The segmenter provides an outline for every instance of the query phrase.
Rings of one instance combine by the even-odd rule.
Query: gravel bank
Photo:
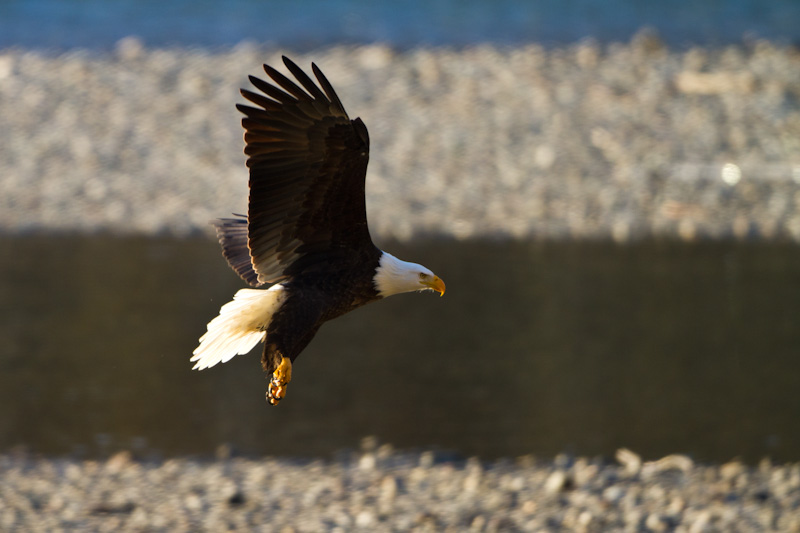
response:
[[[696,465],[686,456],[670,456],[654,462],[644,462],[631,451],[619,450],[616,463],[561,457],[545,461],[528,458],[490,463],[471,460],[456,463],[439,460],[431,453],[399,454],[384,446],[329,462],[302,463],[275,459],[225,459],[209,462],[174,458],[158,464],[135,462],[125,451],[104,462],[0,456],[0,530],[9,532],[102,531],[274,531],[278,532],[357,531],[661,531],[694,532],[800,531],[800,465],[773,465],[765,461],[755,468],[735,462],[717,466]]]
[[[459,238],[500,235],[525,237],[630,239],[653,235],[693,238],[800,238],[800,52],[761,41],[722,49],[669,50],[644,32],[628,43],[600,47],[589,42],[552,50],[534,45],[509,50],[484,45],[462,50],[424,49],[400,53],[379,45],[359,48],[338,47],[292,57],[304,67],[315,60],[331,78],[351,115],[364,117],[373,139],[367,198],[374,235],[404,239],[420,234],[445,234]],[[233,108],[248,73],[259,74],[261,62],[279,63],[279,52],[246,45],[218,52],[188,49],[145,49],[134,39],[125,39],[114,54],[99,55],[81,50],[57,57],[13,48],[0,51],[0,229],[12,232],[37,229],[185,234],[208,230],[207,219],[245,210],[247,189],[238,112]]]

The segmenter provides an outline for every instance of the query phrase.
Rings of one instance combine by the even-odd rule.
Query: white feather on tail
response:
[[[208,324],[207,331],[200,339],[200,344],[194,351],[190,361],[196,362],[193,368],[201,370],[211,367],[221,362],[226,362],[238,354],[245,354],[265,338],[266,328],[274,314],[286,298],[286,293],[283,286],[279,284],[266,289],[242,289],[237,292],[232,300],[221,307],[220,314]]]

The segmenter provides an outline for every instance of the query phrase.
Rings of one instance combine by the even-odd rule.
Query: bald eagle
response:
[[[292,61],[283,56],[283,62],[297,83],[266,64],[263,68],[273,84],[252,76],[248,79],[263,95],[243,88],[240,94],[255,106],[237,104],[237,109],[245,115],[242,120],[250,190],[247,214],[213,221],[224,257],[236,273],[252,287],[270,285],[265,289],[240,289],[209,324],[191,358],[195,369],[205,369],[247,352],[263,340],[262,366],[270,381],[265,398],[274,406],[284,397],[292,375],[292,364],[324,323],[371,302],[402,292],[432,290],[444,295],[445,283],[426,267],[398,259],[373,245],[367,224],[364,189],[369,153],[368,130],[360,118],[351,121],[329,81],[313,62],[312,69],[319,86]]]

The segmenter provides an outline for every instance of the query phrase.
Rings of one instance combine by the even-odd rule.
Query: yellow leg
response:
[[[290,359],[283,356],[281,361],[273,373],[266,396],[267,401],[272,405],[277,405],[281,399],[285,396],[287,387],[291,380],[292,374],[292,364]]]

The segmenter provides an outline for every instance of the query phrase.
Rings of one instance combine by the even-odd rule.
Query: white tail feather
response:
[[[265,338],[267,327],[273,315],[287,297],[283,285],[277,284],[266,290],[256,289],[241,289],[234,296],[233,300],[222,306],[219,315],[208,324],[207,331],[200,339],[200,344],[194,351],[190,361],[196,362],[193,368],[201,370],[229,360],[238,354],[245,354]]]

